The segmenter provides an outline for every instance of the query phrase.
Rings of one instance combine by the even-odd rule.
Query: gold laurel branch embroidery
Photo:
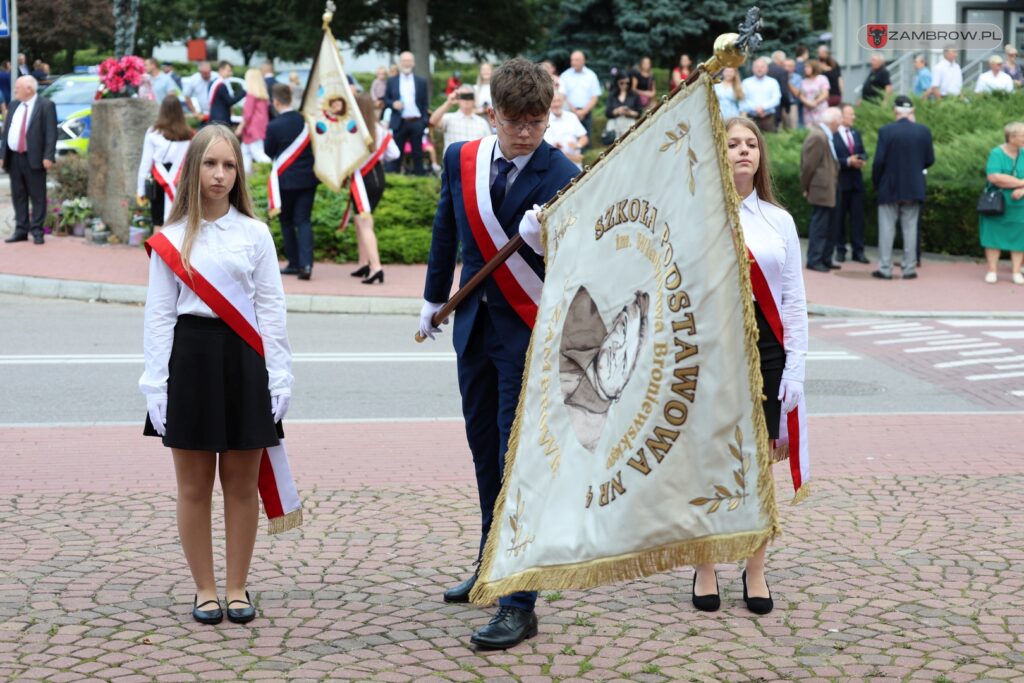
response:
[[[750,462],[742,453],[743,434],[737,424],[734,434],[736,444],[728,444],[730,454],[739,462],[739,466],[733,471],[734,480],[738,488],[732,491],[727,487],[721,484],[713,484],[715,494],[710,497],[700,497],[690,500],[690,505],[701,506],[708,505],[707,513],[712,514],[718,511],[723,503],[727,503],[727,511],[735,510],[747,499],[747,480],[746,476],[749,470]]]
[[[535,536],[531,534],[528,537],[524,530],[525,526],[524,522],[520,519],[522,515],[524,506],[522,500],[521,489],[517,489],[516,498],[516,508],[513,514],[509,516],[509,522],[513,531],[513,535],[510,546],[507,550],[508,554],[514,557],[518,557],[521,552],[525,551],[526,547],[535,540]]]

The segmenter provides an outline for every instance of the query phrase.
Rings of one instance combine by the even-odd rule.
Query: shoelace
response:
[[[491,619],[490,624],[494,624],[499,623],[505,620],[505,618],[511,615],[516,611],[514,607],[508,606],[500,606],[498,611],[495,616]]]

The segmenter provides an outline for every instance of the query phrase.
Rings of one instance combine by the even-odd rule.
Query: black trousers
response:
[[[31,169],[27,155],[11,152],[6,157],[6,165],[10,178],[11,194],[15,212],[15,235],[26,235],[30,232],[42,237],[47,204],[46,180],[47,174],[45,169]]]
[[[834,246],[832,236],[834,228],[832,215],[835,209],[821,206],[812,205],[812,213],[809,227],[807,257],[807,266],[821,265],[830,266]]]
[[[304,268],[313,266],[314,242],[311,221],[311,215],[316,193],[316,187],[281,191],[281,212],[279,216],[285,253],[290,267]]]
[[[846,250],[846,216],[849,215],[849,242],[853,258],[864,256],[864,191],[857,189],[844,190],[840,189],[837,193],[837,201],[835,215],[835,230],[834,234],[835,252],[837,256],[845,256]]]
[[[424,124],[421,118],[414,119],[403,119],[393,135],[394,140],[399,149],[400,155],[398,159],[389,163],[391,172],[400,172],[405,154],[405,145],[408,140],[410,144],[413,161],[413,172],[417,175],[424,175],[422,144]],[[394,116],[402,112],[394,112]]]

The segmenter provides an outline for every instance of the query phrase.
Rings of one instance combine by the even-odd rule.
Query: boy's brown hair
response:
[[[542,66],[525,59],[516,57],[507,61],[495,70],[492,77],[490,90],[495,109],[506,119],[515,120],[530,116],[547,116],[554,93],[552,78]]]

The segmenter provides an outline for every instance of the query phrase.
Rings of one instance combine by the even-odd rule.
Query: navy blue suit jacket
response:
[[[478,247],[466,215],[463,198],[460,153],[464,143],[454,143],[445,151],[441,192],[435,217],[424,296],[427,301],[438,303],[447,301],[450,295],[460,243],[463,264],[460,287],[484,266],[485,260]],[[536,204],[544,205],[580,171],[558,150],[543,141],[520,174],[515,178],[496,216],[509,238],[518,233],[518,227],[524,213]],[[522,349],[524,356],[528,347],[531,331],[508,302],[491,276],[456,309],[453,337],[456,352],[461,355],[467,346],[482,294],[486,292],[488,310],[494,325],[506,346]],[[543,279],[544,274],[543,258],[525,244],[518,252],[535,272]]]
[[[231,124],[231,108],[239,101],[245,97],[246,93],[242,88],[236,93],[232,91],[230,83],[225,81],[218,87],[210,106],[209,119],[212,122],[220,122],[230,126]]]
[[[853,154],[849,151],[848,142],[838,131],[833,134],[833,145],[836,152],[840,168],[839,175],[839,183],[838,187],[840,191],[847,191],[851,190],[864,191],[864,186],[862,170],[848,166],[848,159],[855,154],[861,154],[866,161],[867,155],[860,132],[855,129],[850,129],[854,144]]]
[[[876,153],[872,168],[872,177],[879,205],[903,201],[914,201],[923,202],[925,198],[925,179],[922,171],[934,163],[934,152],[930,130],[922,124],[902,119],[879,128]]]
[[[403,117],[404,111],[395,111],[393,107],[394,101],[401,101],[400,84],[400,75],[388,78],[383,100],[386,108],[392,108],[390,126],[393,130],[398,128]],[[416,105],[419,110],[424,126],[429,120],[427,83],[424,78],[414,75]]]
[[[274,160],[281,153],[297,138],[306,124],[304,117],[293,110],[280,114],[268,123],[264,145],[264,152]],[[314,159],[311,143],[287,169],[279,176],[279,185],[282,191],[307,189],[318,185],[319,181],[314,172]]]

